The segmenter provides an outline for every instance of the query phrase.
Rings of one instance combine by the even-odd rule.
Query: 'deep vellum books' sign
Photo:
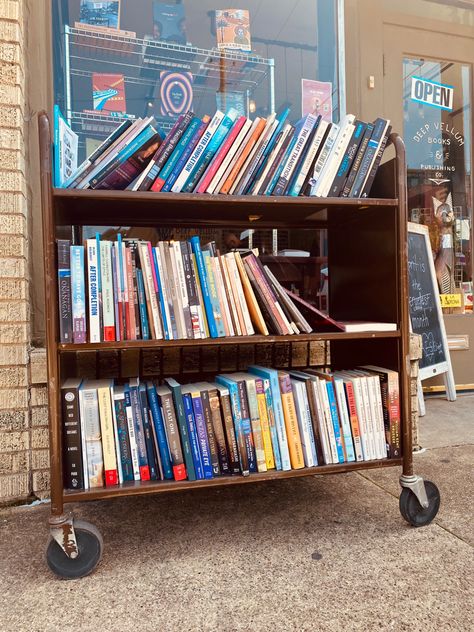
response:
[[[411,100],[441,109],[451,111],[453,107],[454,90],[453,86],[448,85],[426,80],[419,77],[412,77],[411,90]]]

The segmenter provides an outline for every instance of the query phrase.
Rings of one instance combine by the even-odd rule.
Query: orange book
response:
[[[296,409],[294,401],[291,380],[289,374],[279,371],[278,374],[282,405],[291,463],[292,469],[300,469],[305,467],[304,462],[303,451],[299,429]]]
[[[227,179],[224,183],[219,192],[223,194],[228,194],[231,188],[247,158],[265,127],[266,121],[265,119],[257,118],[254,122],[253,129],[249,137],[247,144],[234,165]]]
[[[256,298],[245,269],[239,252],[235,252],[234,256],[239,272],[249,313],[252,321],[261,335],[270,335],[259,305]]]

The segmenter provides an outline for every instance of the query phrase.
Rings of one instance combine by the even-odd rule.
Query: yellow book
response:
[[[106,486],[114,485],[118,485],[118,479],[117,462],[115,448],[115,441],[112,412],[112,405],[110,393],[110,388],[111,384],[109,380],[101,380],[97,390],[102,443],[104,467],[105,479]]]
[[[304,460],[303,451],[299,429],[297,415],[293,395],[290,376],[286,373],[278,371],[282,405],[284,415],[285,425],[292,469],[300,469],[304,467]]]
[[[275,462],[273,452],[270,429],[266,400],[264,389],[264,381],[260,378],[255,378],[256,393],[261,427],[264,450],[267,469],[275,469]]]

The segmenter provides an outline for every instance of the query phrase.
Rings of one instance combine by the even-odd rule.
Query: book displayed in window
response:
[[[217,43],[219,49],[235,50],[245,52],[251,52],[250,20],[249,11],[244,9],[219,9],[215,11],[215,16]]]

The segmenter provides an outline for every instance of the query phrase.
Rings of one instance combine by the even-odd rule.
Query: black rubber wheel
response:
[[[415,494],[408,488],[403,488],[400,496],[399,503],[400,511],[402,516],[407,522],[416,527],[428,525],[434,519],[438,512],[440,505],[440,492],[436,485],[430,481],[424,481],[426,492],[428,498],[429,504],[428,508],[423,508],[420,504]]]
[[[50,569],[59,577],[63,579],[74,579],[81,578],[91,573],[96,567],[101,560],[103,549],[103,540],[99,531],[92,524],[78,520],[74,522],[74,528],[79,551],[79,555],[76,559],[72,559],[67,556],[55,540],[51,538],[47,548],[46,555],[47,563]]]

